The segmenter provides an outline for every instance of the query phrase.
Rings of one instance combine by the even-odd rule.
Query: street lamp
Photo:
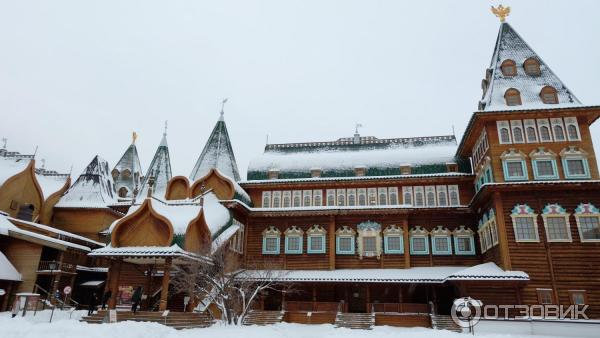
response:
[[[49,296],[50,304],[53,305],[50,319],[50,322],[52,322],[53,315],[54,311],[55,305],[52,304],[53,292],[53,271],[57,269],[58,265],[56,261],[52,261],[48,263],[48,264],[50,271],[50,277],[51,281],[50,282],[50,287]]]

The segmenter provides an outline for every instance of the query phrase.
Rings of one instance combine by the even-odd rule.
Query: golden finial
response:
[[[506,17],[510,14],[510,6],[508,6],[504,7],[504,6],[500,4],[497,8],[493,6],[491,6],[491,10],[494,15],[500,19],[500,22],[504,22],[506,21]]]
[[[138,139],[138,134],[134,131],[132,134],[132,144],[135,144],[137,137]]]

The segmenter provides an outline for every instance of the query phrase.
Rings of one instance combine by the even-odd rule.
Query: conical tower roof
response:
[[[109,170],[109,166],[107,161],[96,155],[72,186],[68,190],[56,205],[58,207],[104,207],[115,202],[115,193],[113,180]]]
[[[221,111],[221,115],[212,132],[207,142],[190,175],[190,179],[194,181],[206,175],[212,168],[216,168],[223,174],[231,178],[235,181],[240,181],[239,172],[223,115]]]
[[[483,83],[484,93],[478,109],[485,111],[520,110],[529,109],[542,109],[577,106],[581,103],[544,61],[522,38],[508,23],[502,22],[500,28],[491,62],[486,74],[486,78]],[[546,104],[541,100],[540,93],[545,86],[553,86],[557,92],[558,104]],[[509,88],[517,89],[520,93],[522,105],[508,106],[504,96]],[[540,73],[532,75],[525,73],[524,62],[530,58],[539,62]],[[516,67],[516,75],[504,75],[501,68],[505,60],[514,60]]]
[[[140,186],[141,183],[142,171],[137,149],[135,143],[136,135],[134,132],[133,140],[131,144],[124,153],[113,169],[112,174],[115,184],[117,195],[121,198],[132,198],[135,188]]]
[[[149,181],[150,177],[154,177],[153,191],[153,195],[164,200],[168,182],[172,176],[169,151],[166,137],[166,133],[164,133],[161,141],[158,147],[151,163],[147,171],[139,191],[137,201],[142,200],[147,197],[149,186]]]

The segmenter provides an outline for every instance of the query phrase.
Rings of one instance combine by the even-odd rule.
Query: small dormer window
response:
[[[502,64],[501,66],[501,70],[504,76],[514,76],[517,74],[516,67],[516,63],[512,60],[505,60]]]
[[[523,64],[526,74],[532,76],[538,76],[541,74],[540,65],[537,59],[533,58],[528,58]]]
[[[122,177],[124,178],[128,178],[131,177],[131,171],[129,169],[125,169],[122,173]]]
[[[558,99],[557,92],[555,88],[551,86],[546,86],[541,90],[540,95],[541,98],[544,104],[558,104]]]
[[[506,91],[504,96],[506,101],[507,106],[514,106],[521,105],[522,103],[520,93],[517,89],[511,88]]]
[[[119,171],[117,169],[113,169],[111,173],[113,178],[113,180],[116,180],[117,179],[119,175]]]

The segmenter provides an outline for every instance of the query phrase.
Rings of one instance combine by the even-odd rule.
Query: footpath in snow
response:
[[[42,311],[34,317],[32,313],[25,317],[12,318],[9,312],[0,313],[0,338],[170,338],[203,337],[226,338],[318,338],[322,337],[359,338],[464,338],[470,335],[422,328],[399,328],[384,326],[379,326],[371,330],[361,330],[337,329],[328,324],[320,325],[308,325],[283,323],[270,326],[225,326],[216,324],[209,328],[199,329],[177,330],[155,323],[125,322],[110,324],[89,324],[78,321],[81,316],[85,315],[86,311],[67,312],[55,311],[52,323],[48,323],[51,311]],[[478,334],[478,336],[490,338],[541,338],[542,336],[497,334]]]

